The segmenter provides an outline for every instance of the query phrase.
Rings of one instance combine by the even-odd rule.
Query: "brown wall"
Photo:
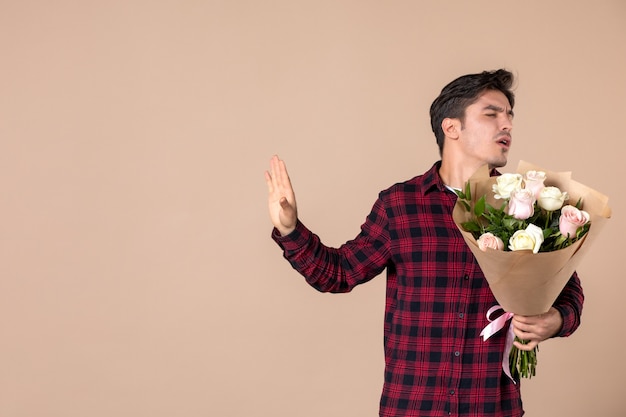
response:
[[[587,296],[582,328],[572,337],[541,344],[538,376],[522,384],[529,417],[618,417],[626,413],[624,379],[624,267],[619,264],[624,231],[623,157],[626,80],[626,3],[620,0],[570,1],[232,1],[170,0],[58,1],[0,1],[0,417],[375,416],[382,382],[383,358],[382,343],[383,275],[347,295],[322,295],[309,288],[284,260],[271,240],[263,173],[273,152],[287,160],[297,194],[301,218],[329,244],[336,245],[356,235],[379,190],[426,170],[438,157],[428,118],[428,107],[444,83],[463,73],[506,67],[518,74],[515,140],[508,171],[522,159],[556,171],[573,170],[575,179],[610,196],[613,218],[579,269]]]

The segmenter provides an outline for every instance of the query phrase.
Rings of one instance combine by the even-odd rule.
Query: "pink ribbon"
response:
[[[482,336],[484,341],[502,329],[506,324],[514,315],[513,313],[505,312],[494,320],[491,319],[492,314],[500,310],[504,311],[504,309],[499,305],[495,305],[488,310],[486,316],[490,323],[481,331],[480,336]],[[509,361],[509,357],[515,337],[513,330],[513,326],[510,325],[507,333],[503,359],[502,360],[502,368],[506,375],[515,383],[516,383],[510,372]]]

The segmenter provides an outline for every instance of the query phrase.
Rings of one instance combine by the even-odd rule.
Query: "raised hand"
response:
[[[297,220],[297,209],[295,196],[285,164],[276,154],[270,159],[270,170],[265,172],[265,177],[268,188],[268,200],[269,212],[272,223],[284,237],[295,229]]]

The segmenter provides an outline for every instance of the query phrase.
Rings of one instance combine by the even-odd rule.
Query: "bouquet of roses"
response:
[[[490,177],[486,166],[470,179],[464,190],[457,191],[458,199],[453,215],[454,220],[479,264],[499,305],[491,309],[487,314],[490,323],[481,334],[485,340],[503,327],[513,314],[534,315],[545,313],[552,305],[575,270],[582,257],[610,214],[607,197],[571,179],[571,173],[553,173],[521,161],[517,173]],[[520,351],[512,344],[515,337],[510,327],[502,366],[507,375],[512,378],[512,374],[530,378],[535,375],[537,347],[531,351]],[[505,313],[492,322],[490,317],[494,312],[503,309]]]

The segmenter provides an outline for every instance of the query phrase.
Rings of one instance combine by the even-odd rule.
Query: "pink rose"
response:
[[[526,220],[534,214],[534,207],[535,199],[532,190],[528,189],[517,189],[511,193],[511,196],[507,208],[507,214],[508,214],[519,220]]]
[[[524,188],[529,189],[533,192],[533,194],[536,201],[539,197],[541,190],[545,187],[544,182],[546,178],[546,173],[542,171],[536,171],[532,170],[525,173],[524,178]]]
[[[489,232],[488,232],[481,235],[477,241],[478,246],[481,251],[487,251],[487,248],[498,250],[503,250],[504,244],[502,240],[498,237]]]
[[[571,205],[562,206],[561,215],[559,219],[559,229],[561,234],[569,238],[573,238],[576,236],[577,230],[588,222],[590,218],[589,214]]]

